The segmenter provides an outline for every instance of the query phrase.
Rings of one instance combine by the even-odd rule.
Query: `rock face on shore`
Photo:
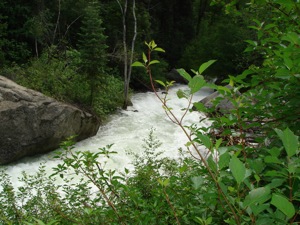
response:
[[[40,93],[30,89],[25,88],[0,75],[0,165],[12,162],[26,156],[30,156],[47,152],[57,149],[62,141],[66,140],[70,136],[77,135],[76,142],[95,135],[99,129],[100,123],[96,117],[74,106],[57,101]]]
[[[222,113],[229,113],[233,108],[234,110],[234,106],[232,103],[229,99],[225,97],[225,98],[220,101],[216,106],[216,110]],[[214,92],[201,100],[199,101],[207,108],[212,108],[214,104],[213,105],[213,101],[217,98],[221,96],[219,92],[217,91]],[[229,85],[227,85],[226,88],[230,89],[233,88]],[[238,92],[237,94],[240,95],[242,94]]]

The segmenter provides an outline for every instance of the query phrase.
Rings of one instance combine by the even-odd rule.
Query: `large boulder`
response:
[[[225,97],[225,98],[220,101],[216,106],[215,110],[222,113],[228,113],[235,108],[233,104],[229,99]],[[205,107],[209,109],[213,108],[214,104],[213,101],[217,98],[223,96],[217,91],[214,92],[201,100],[200,101]],[[227,85],[226,88],[231,89],[233,88],[229,85]],[[238,95],[241,95],[241,93],[239,92],[235,93]]]
[[[96,117],[74,106],[57,101],[38,92],[25,88],[0,75],[0,165],[9,163],[17,160],[23,157],[48,152],[57,149],[62,141],[73,135],[77,135],[76,141],[82,140],[94,135],[97,133],[100,123]]]
[[[187,80],[186,80],[180,75],[176,69],[172,69],[172,70],[168,72],[165,76],[168,81],[175,81],[177,83],[186,84],[187,82]]]

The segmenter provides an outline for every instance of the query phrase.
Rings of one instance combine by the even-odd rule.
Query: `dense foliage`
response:
[[[130,103],[127,86],[140,90],[151,90],[150,82],[144,71],[134,70],[127,81],[127,71],[131,70],[130,65],[132,55],[134,61],[138,56],[135,52],[142,51],[144,41],[149,41],[152,37],[165,48],[167,52],[160,60],[162,62],[156,69],[155,77],[165,81],[166,73],[175,67],[193,68],[201,62],[211,59],[218,59],[217,65],[209,70],[208,76],[221,79],[228,74],[235,75],[250,64],[254,59],[250,57],[242,58],[239,54],[245,46],[243,41],[249,33],[246,28],[246,23],[252,17],[238,18],[232,15],[225,15],[220,5],[210,5],[211,0],[189,0],[184,2],[178,1],[144,0],[136,2],[125,0],[119,1],[113,0],[80,1],[60,0],[56,1],[30,0],[25,3],[18,0],[11,3],[7,0],[0,2],[0,74],[12,79],[25,86],[41,91],[50,96],[86,107],[95,112],[102,117],[106,112],[110,112],[121,106],[124,100],[125,107]],[[103,92],[107,85],[106,80],[117,78],[117,88],[121,86],[120,82],[125,82],[124,89],[126,101],[123,94],[111,92]],[[106,109],[99,114],[94,99],[104,99],[101,106],[109,102]],[[114,96],[118,101],[109,100],[109,96]],[[135,41],[132,49],[133,37]]]
[[[132,64],[146,70],[153,89],[170,119],[182,129],[189,139],[187,146],[188,154],[181,149],[181,158],[175,161],[168,158],[162,158],[156,150],[160,144],[152,129],[145,143],[142,155],[136,155],[133,163],[134,169],[121,171],[108,170],[99,162],[98,157],[108,157],[115,153],[110,150],[111,145],[100,149],[98,153],[84,152],[76,152],[72,147],[72,141],[67,141],[62,146],[62,151],[57,155],[63,162],[54,169],[52,176],[46,177],[43,166],[35,176],[23,175],[24,186],[15,190],[5,172],[1,172],[0,215],[0,223],[7,224],[236,224],[298,224],[300,220],[300,152],[299,148],[300,120],[299,116],[300,86],[300,49],[299,2],[291,0],[259,0],[245,6],[245,1],[222,1],[216,0],[212,2],[218,10],[223,5],[227,13],[237,20],[247,17],[242,23],[249,22],[250,35],[247,39],[246,58],[241,58],[242,69],[250,60],[253,64],[238,74],[231,74],[222,82],[231,86],[227,87],[207,83],[202,75],[209,72],[219,61],[206,59],[197,70],[193,69],[191,74],[184,69],[177,70],[191,88],[188,92],[178,91],[177,97],[187,99],[187,107],[183,109],[183,115],[175,115],[166,95],[160,96],[155,90],[156,84],[169,89],[173,83],[159,80],[154,84],[153,67],[159,62],[154,54],[165,52],[154,41],[146,42],[148,52],[142,54],[142,61]],[[208,109],[201,103],[192,103],[193,94],[205,86],[216,89],[220,94],[213,102],[213,107]],[[198,123],[183,127],[182,120],[193,104],[194,108],[207,115],[211,121],[211,127],[200,127]],[[70,52],[74,59],[68,66],[70,77],[80,63],[79,53],[74,50]],[[231,109],[226,111],[219,110],[219,103],[225,100],[231,104]],[[69,174],[79,175],[80,181],[74,184]],[[54,179],[63,179],[65,184],[54,186]],[[205,147],[208,152],[204,155],[198,148],[199,144]],[[204,30],[206,25],[202,23],[195,31]],[[176,5],[174,0],[170,5],[170,11]],[[206,1],[191,1],[201,5]],[[186,54],[193,54],[190,49]],[[44,60],[48,60],[46,53]],[[113,81],[107,83],[112,85]]]

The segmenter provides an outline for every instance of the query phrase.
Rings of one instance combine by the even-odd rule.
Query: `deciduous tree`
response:
[[[127,24],[128,0],[125,0],[123,5],[121,1],[117,0],[118,4],[119,4],[122,15],[123,36],[123,46],[124,54],[123,58],[124,64],[124,72],[123,70],[124,76],[124,100],[123,109],[127,109],[127,107],[130,101],[129,98],[129,85],[130,83],[132,70],[131,65],[133,61],[133,57],[135,45],[135,42],[137,34],[137,24],[136,11],[136,7],[135,0],[132,1],[132,9],[133,21],[134,31],[130,46],[130,51],[128,51],[127,36]]]

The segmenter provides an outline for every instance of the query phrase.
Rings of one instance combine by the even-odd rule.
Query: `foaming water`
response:
[[[132,98],[133,106],[128,108],[128,110],[121,110],[110,118],[110,122],[100,128],[97,135],[80,142],[75,145],[75,150],[97,152],[101,148],[113,143],[113,145],[110,150],[119,153],[113,155],[105,162],[108,169],[117,169],[123,171],[125,167],[130,169],[131,156],[126,153],[129,151],[140,154],[143,150],[142,145],[144,144],[143,139],[147,138],[151,128],[155,129],[154,134],[162,143],[158,150],[163,152],[163,156],[168,156],[174,158],[178,158],[178,149],[183,147],[188,140],[181,129],[169,120],[164,111],[161,103],[152,92],[142,93],[134,94]],[[22,185],[18,179],[24,170],[28,174],[33,174],[37,172],[41,163],[45,162],[46,170],[48,174],[52,174],[52,168],[62,162],[58,159],[52,158],[56,155],[55,151],[50,153],[38,156],[25,158],[15,163],[5,166],[7,173],[11,176],[11,180],[15,187]],[[173,109],[175,115],[182,115],[184,111],[180,110],[187,107],[187,100],[177,98],[176,93],[178,89],[185,90],[187,87],[183,85],[177,85],[170,90],[168,94],[169,104]],[[188,125],[199,122],[202,116],[199,112],[192,112],[187,114],[184,120],[184,124]],[[193,101],[199,101],[210,93],[208,90],[202,90],[195,94]],[[202,122],[201,126],[207,126],[207,122]]]

